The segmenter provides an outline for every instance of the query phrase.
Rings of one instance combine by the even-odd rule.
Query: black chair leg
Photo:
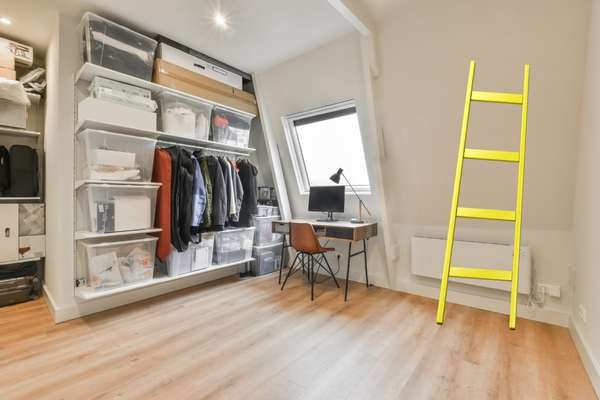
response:
[[[297,253],[291,266],[287,274],[282,286],[281,285],[281,290],[283,290],[287,281],[288,281],[289,277],[293,274],[295,265],[298,258],[298,256],[302,253]]]
[[[339,284],[329,264],[325,254],[323,254],[323,258],[324,260],[328,270],[331,276],[332,277],[337,288],[340,288]]]
[[[309,266],[309,273],[311,277],[310,282],[311,280],[311,301],[314,301],[314,262],[313,255],[309,255],[308,257],[309,261],[308,260]]]
[[[368,272],[367,255],[367,244],[366,240],[363,239],[364,258],[365,274],[365,278],[367,289],[369,286]]]

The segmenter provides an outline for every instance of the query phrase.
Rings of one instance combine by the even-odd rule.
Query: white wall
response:
[[[308,195],[301,195],[294,173],[291,159],[281,119],[282,116],[319,107],[346,100],[355,99],[359,118],[370,178],[373,187],[373,194],[364,196],[365,203],[374,214],[374,218],[379,217],[379,211],[376,185],[379,180],[376,163],[377,157],[375,134],[369,130],[367,110],[367,102],[359,35],[352,33],[314,50],[278,65],[257,75],[260,90],[259,95],[267,112],[262,118],[268,118],[281,157],[286,185],[293,216],[297,218],[319,218],[321,214],[308,212]],[[369,241],[369,276],[372,283],[390,288],[383,247],[382,229],[380,228],[378,237]],[[364,281],[363,259],[353,258],[351,270],[351,280]],[[358,214],[358,201],[349,194],[346,198],[346,213],[339,217],[347,219]],[[344,254],[348,251],[345,243],[337,249]],[[343,151],[343,143],[339,149],[332,149],[331,156],[335,157],[336,151]],[[342,271],[345,271],[345,256],[342,260]]]
[[[392,2],[376,20],[379,75],[374,84],[379,124],[383,130],[386,158],[383,164],[387,206],[399,258],[394,268],[396,287],[437,298],[439,283],[414,278],[409,271],[409,238],[416,233],[446,236],[469,59],[476,59],[475,90],[520,92],[522,85],[523,63],[532,65],[524,202],[523,243],[531,245],[538,282],[561,285],[562,299],[550,301],[546,308],[560,313],[559,320],[565,324],[570,304],[569,270],[573,263],[571,231],[576,152],[575,147],[578,135],[580,98],[589,6],[589,1],[536,0],[524,1],[459,0],[450,2],[425,0],[408,2]],[[469,161],[465,166],[461,204],[472,207],[514,209],[516,185],[516,166]],[[468,144],[473,147],[510,150],[518,150],[520,107],[490,104],[473,104]],[[460,221],[456,238],[512,242],[513,224]],[[448,299],[478,306],[508,311],[507,294],[483,290],[473,293],[490,301],[459,295],[472,293],[470,289],[455,285]]]
[[[593,4],[590,20],[589,42],[587,50],[580,138],[576,182],[574,217],[575,255],[576,275],[572,314],[572,326],[575,338],[589,373],[595,385],[596,391],[600,394],[600,304],[598,296],[600,289],[600,266],[598,253],[600,237],[600,181],[597,174],[600,169],[600,116],[598,109],[600,102],[600,3],[596,0]],[[582,319],[579,310],[580,304],[587,312],[587,323]]]

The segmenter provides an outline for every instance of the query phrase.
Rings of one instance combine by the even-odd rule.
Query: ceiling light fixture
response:
[[[0,23],[4,24],[5,25],[11,25],[12,23],[11,19],[7,17],[3,16],[1,17],[0,18]]]
[[[226,29],[228,26],[227,22],[227,18],[221,12],[217,11],[214,15],[214,21],[216,25],[223,29]]]

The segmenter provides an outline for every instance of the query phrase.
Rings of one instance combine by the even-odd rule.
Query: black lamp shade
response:
[[[330,180],[337,184],[340,182],[341,176],[343,172],[343,169],[341,168],[339,168],[337,172],[330,177]]]

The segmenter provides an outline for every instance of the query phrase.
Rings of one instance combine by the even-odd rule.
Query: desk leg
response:
[[[349,275],[350,263],[352,255],[351,254],[352,247],[352,243],[350,240],[349,245],[348,251],[347,266],[347,270],[346,277],[345,288],[344,301],[347,301],[348,290],[349,280]]]
[[[365,275],[367,289],[369,286],[368,272],[367,255],[367,243],[366,239],[363,239],[364,262],[365,268]]]

